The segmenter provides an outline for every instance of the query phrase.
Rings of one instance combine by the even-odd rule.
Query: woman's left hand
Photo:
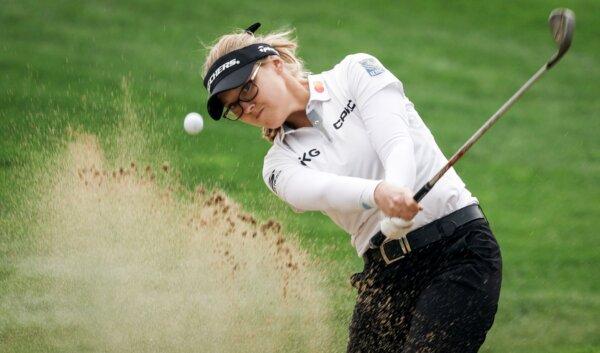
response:
[[[385,215],[392,217],[399,217],[409,222],[422,208],[413,198],[413,194],[410,189],[403,187],[399,187],[385,181],[383,181],[377,185],[374,194],[375,202]]]

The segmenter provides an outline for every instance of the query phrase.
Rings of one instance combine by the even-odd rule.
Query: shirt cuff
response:
[[[377,207],[374,194],[376,188],[382,180],[369,180],[366,185],[361,194],[360,200],[360,204],[362,208],[366,210],[371,209]]]

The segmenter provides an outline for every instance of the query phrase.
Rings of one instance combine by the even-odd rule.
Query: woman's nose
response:
[[[242,107],[245,114],[251,114],[255,108],[255,104],[252,102],[240,102],[240,104]]]

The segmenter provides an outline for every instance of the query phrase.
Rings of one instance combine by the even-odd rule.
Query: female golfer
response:
[[[454,170],[450,170],[418,205],[413,199],[413,192],[426,183],[447,161],[429,131],[405,93],[401,82],[374,57],[367,54],[349,54],[330,70],[314,75],[308,73],[295,53],[297,46],[289,31],[260,36],[253,34],[261,24],[255,24],[245,30],[222,36],[210,49],[204,65],[204,84],[208,92],[207,108],[211,118],[237,120],[261,128],[265,138],[273,143],[264,160],[263,178],[270,190],[297,211],[322,211],[350,235],[352,244],[365,263],[363,271],[352,276],[351,283],[359,291],[349,331],[348,352],[477,352],[493,322],[497,308],[501,279],[501,260],[498,245],[478,204]]]

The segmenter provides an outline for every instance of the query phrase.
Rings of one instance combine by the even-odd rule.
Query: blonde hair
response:
[[[284,64],[285,69],[293,76],[299,79],[306,79],[310,73],[305,69],[303,60],[296,55],[298,44],[296,38],[292,37],[294,29],[282,30],[269,33],[263,36],[249,34],[245,30],[239,29],[232,33],[224,35],[217,39],[214,45],[204,47],[208,52],[203,65],[202,75],[204,78],[212,64],[221,57],[235,50],[257,43],[266,43],[273,47],[278,53]],[[271,143],[282,129],[282,127],[274,129],[262,128],[262,137]]]

